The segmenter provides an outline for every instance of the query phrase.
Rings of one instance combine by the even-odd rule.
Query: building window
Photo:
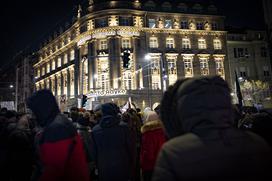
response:
[[[174,38],[166,38],[166,48],[172,49],[175,48],[175,43]]]
[[[57,75],[57,96],[61,96],[61,76],[59,75]]]
[[[222,77],[223,78],[225,78],[224,66],[224,62],[223,58],[215,58],[216,68],[216,74]]]
[[[218,24],[213,22],[212,25],[212,30],[218,30]]]
[[[188,22],[189,21],[181,21],[181,29],[189,29]]]
[[[150,39],[149,44],[150,48],[158,48],[158,38],[156,37],[150,37]]]
[[[47,65],[47,73],[50,73],[50,62],[48,62]]]
[[[220,40],[218,39],[214,39],[216,40],[213,40],[214,45],[214,49],[217,50],[221,50],[222,49],[222,45]]]
[[[198,22],[197,25],[197,30],[203,30],[204,28],[204,26],[202,22]]]
[[[66,95],[67,95],[67,86],[68,88],[67,83],[67,74],[65,73],[63,73],[63,84],[64,82],[63,89],[63,94]]]
[[[240,70],[240,77],[247,77],[246,67],[241,67],[239,68]]]
[[[108,49],[108,47],[107,40],[100,40],[100,50],[104,50]]]
[[[61,57],[58,57],[57,62],[57,67],[61,67]]]
[[[201,49],[206,49],[207,48],[206,41],[206,40],[202,38],[198,40],[198,48]]]
[[[191,45],[190,40],[189,38],[182,38],[182,49],[191,49]]]
[[[124,49],[128,48],[132,48],[131,47],[130,39],[128,38],[124,39],[122,39],[122,48],[126,48]]]
[[[45,75],[45,67],[42,67],[42,76]]]
[[[68,55],[66,54],[64,54],[64,58],[63,63],[66,64],[67,64],[68,60]]]
[[[95,22],[95,27],[98,28],[107,27],[108,25],[108,18],[104,18],[100,19],[96,19]]]
[[[55,65],[55,60],[52,60],[52,70],[55,70],[56,66]]]
[[[234,48],[234,57],[236,58],[240,58],[244,57],[249,58],[248,49],[246,48]]]
[[[125,71],[123,74],[123,78],[122,76],[123,80],[123,88],[129,90],[133,89],[132,88],[132,75],[130,71]]]
[[[266,47],[261,47],[261,57],[267,57],[267,51]]]
[[[161,82],[160,67],[160,57],[152,57],[151,60],[152,61],[151,64],[151,72],[152,82],[151,80],[152,84],[152,89],[157,90],[157,89],[161,89]]]
[[[132,17],[119,17],[119,25],[122,26],[132,26],[133,24]]]
[[[166,19],[165,21],[164,28],[171,29],[172,27],[172,20]]]
[[[148,27],[151,28],[156,28],[156,20],[154,19],[149,19],[148,22]]]
[[[207,58],[200,58],[200,69],[201,75],[205,75],[203,76],[208,75],[209,75],[209,71],[208,60]]]
[[[263,67],[264,77],[269,77],[270,76],[269,67],[267,66],[265,66]]]
[[[109,76],[109,60],[106,58],[100,58],[99,57],[97,66],[98,78],[98,83],[97,88],[100,89],[104,89],[102,90],[108,89],[110,88],[109,79],[110,81]]]
[[[74,71],[72,68],[70,71],[70,96],[72,99],[75,95],[74,94]]]
[[[193,62],[193,57],[184,57],[183,59],[184,63],[185,75],[185,77],[193,77],[193,65],[192,60]]]
[[[70,61],[74,60],[75,58],[75,50],[71,50],[70,55]]]
[[[173,85],[176,82],[177,78],[177,71],[176,60],[178,59],[174,58],[170,57],[172,58],[167,58],[168,71],[169,85]]]

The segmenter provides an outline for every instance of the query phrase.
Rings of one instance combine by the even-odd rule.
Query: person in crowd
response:
[[[102,113],[101,108],[103,107],[99,104],[95,106],[93,112],[94,110],[94,119],[96,123],[96,124],[100,124],[99,123],[102,117]]]
[[[91,111],[88,111],[90,115],[89,120],[89,125],[92,130],[93,128],[97,123],[97,121],[95,119],[95,114],[93,110],[89,110]]]
[[[145,114],[147,114],[145,121],[144,119],[144,124],[141,129],[142,137],[141,150],[141,154],[140,158],[142,171],[143,179],[145,181],[151,181],[153,171],[157,156],[161,148],[161,147],[165,141],[165,136],[163,128],[163,125],[159,118],[159,117],[156,112],[152,111],[149,111]]]
[[[161,116],[169,141],[163,145],[158,158],[152,180],[154,181],[191,180],[271,180],[271,170],[272,156],[271,147],[259,136],[253,133],[240,130],[233,127],[233,115],[231,103],[230,90],[226,82],[220,76],[208,76],[179,81],[164,94],[161,106]]]
[[[29,126],[29,116],[28,114],[25,114],[18,116],[18,121],[16,125],[16,128],[12,130],[9,134],[8,139],[8,162],[7,166],[8,170],[8,174],[10,178],[10,180],[17,181],[28,181],[31,179],[33,162],[34,158],[34,148],[33,150],[34,141],[32,133]]]
[[[72,120],[73,123],[76,123],[79,117],[79,109],[76,107],[72,107],[70,110],[70,116]]]
[[[131,140],[129,130],[126,124],[122,122],[119,115],[120,111],[116,105],[112,103],[106,103],[101,106],[102,117],[98,125],[95,126],[92,131],[91,142],[91,154],[96,163],[98,170],[99,181],[108,181],[112,180],[125,181],[131,180],[132,164],[132,153]]]
[[[42,130],[41,132],[37,134],[37,148],[39,159],[38,166],[32,179],[34,180],[49,181],[47,180],[54,181],[64,180],[67,181],[76,181],[80,180],[85,181],[89,181],[89,177],[87,161],[83,146],[82,140],[80,138],[75,127],[73,125],[64,115],[60,114],[60,111],[54,96],[53,95],[50,90],[39,90],[30,97],[27,102],[28,107],[32,110],[33,114],[35,114],[37,122],[41,126]]]

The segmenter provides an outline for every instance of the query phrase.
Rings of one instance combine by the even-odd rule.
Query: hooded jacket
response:
[[[38,153],[40,161],[41,169],[37,171],[34,180],[49,181],[47,180],[54,181],[60,180],[71,181],[81,180],[85,181],[89,180],[89,176],[87,163],[85,154],[83,149],[83,145],[75,127],[72,124],[64,115],[61,115],[57,104],[55,98],[49,90],[42,90],[37,92],[31,97],[30,97],[27,103],[29,108],[30,108],[37,118],[37,122],[43,129],[37,136],[37,141]]]
[[[165,141],[165,136],[162,123],[159,119],[158,115],[153,111],[148,111],[146,114],[146,120],[144,120],[144,124],[141,129],[142,136],[141,149],[140,155],[141,167],[143,171],[152,171],[154,168],[155,163],[159,152],[161,148],[161,147]]]
[[[210,77],[194,78],[186,81],[179,87],[174,95],[174,106],[175,111],[170,113],[178,117],[174,121],[180,122],[177,125],[181,124],[180,135],[173,138],[164,145],[159,155],[155,168],[155,172],[153,176],[153,181],[166,180],[170,181],[175,180],[257,180],[263,177],[271,178],[270,174],[272,159],[271,149],[264,140],[255,134],[238,130],[232,127],[233,123],[231,104],[230,93],[227,83],[221,78],[217,76]],[[168,135],[172,135],[171,129],[166,129]],[[169,120],[163,120],[163,124],[168,124]]]
[[[125,181],[130,180],[131,176],[132,158],[132,149],[130,141],[131,140],[129,132],[127,125],[121,122],[118,116],[118,110],[115,105],[110,103],[102,104],[102,118],[99,124],[94,127],[92,131],[91,155],[93,156],[98,168],[99,180],[104,181],[112,180]]]

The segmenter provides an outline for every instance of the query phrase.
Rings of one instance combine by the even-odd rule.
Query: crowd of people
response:
[[[88,181],[92,180],[107,181],[111,180],[122,181],[152,181],[197,180],[254,180],[271,179],[272,159],[272,133],[272,115],[268,110],[254,111],[248,111],[231,103],[230,89],[225,81],[217,76],[209,76],[179,80],[165,92],[160,105],[153,109],[149,108],[142,110],[129,105],[126,110],[122,110],[115,104],[110,102],[95,106],[93,110],[85,110],[74,107],[68,112],[61,113],[55,98],[50,90],[40,90],[34,93],[27,101],[27,105],[31,112],[27,113],[19,113],[2,108],[0,114],[0,180],[7,181],[28,181],[32,180],[51,181]]]

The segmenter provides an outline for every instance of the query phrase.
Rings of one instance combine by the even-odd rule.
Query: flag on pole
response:
[[[238,100],[239,109],[241,110],[241,109],[243,105],[243,101],[241,100],[243,100],[241,90],[240,85],[236,71],[235,72],[235,78],[236,82],[235,80],[236,89],[236,93]]]

